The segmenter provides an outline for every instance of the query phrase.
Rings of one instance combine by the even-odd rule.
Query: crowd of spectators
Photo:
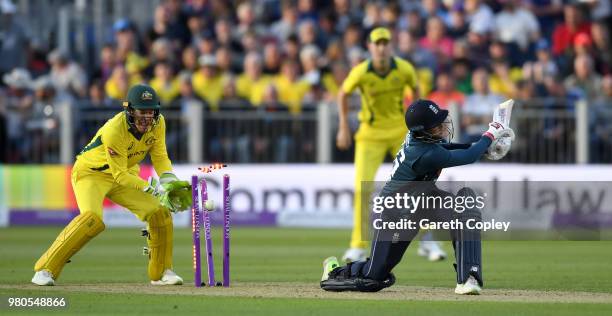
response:
[[[494,106],[507,97],[523,100],[540,99],[546,107],[570,108],[575,100],[588,98],[596,113],[610,109],[612,93],[610,31],[612,9],[609,0],[459,0],[335,1],[295,0],[228,1],[218,0],[163,0],[151,14],[151,23],[145,27],[135,24],[128,16],[112,23],[113,40],[101,46],[94,64],[80,64],[67,53],[56,49],[46,52],[32,48],[22,22],[12,18],[16,10],[10,0],[0,0],[2,15],[0,55],[0,73],[3,77],[0,95],[0,122],[5,151],[3,159],[14,162],[28,156],[29,142],[23,142],[24,131],[31,129],[46,133],[51,130],[53,111],[47,105],[66,99],[87,100],[87,104],[100,107],[117,107],[116,100],[122,100],[131,84],[145,82],[156,88],[164,106],[181,106],[194,100],[202,101],[208,111],[215,112],[228,108],[285,111],[297,116],[323,101],[333,103],[341,83],[352,67],[368,58],[365,42],[369,31],[378,25],[392,29],[395,54],[411,62],[417,70],[420,94],[437,102],[442,108],[457,105],[463,117],[458,125],[466,139],[479,134],[490,117]],[[593,145],[608,146],[611,141],[610,128],[595,120]],[[554,131],[555,123],[542,127]],[[412,97],[406,94],[406,104]],[[44,117],[46,124],[38,124]]]

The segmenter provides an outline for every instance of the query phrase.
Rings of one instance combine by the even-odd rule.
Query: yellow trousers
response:
[[[353,203],[353,227],[350,246],[352,248],[367,248],[368,224],[368,210],[363,208],[361,203],[368,203],[361,199],[366,196],[369,198],[370,192],[362,192],[362,184],[369,181],[373,181],[379,168],[387,154],[394,158],[403,142],[403,137],[396,138],[398,139],[369,141],[370,140],[356,140],[355,145],[355,177],[354,181],[355,193]]]

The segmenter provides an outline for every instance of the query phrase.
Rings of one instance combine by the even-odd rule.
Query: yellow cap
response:
[[[374,43],[380,40],[386,40],[390,41],[391,39],[391,33],[388,28],[382,27],[378,27],[371,31],[369,36],[370,42]]]

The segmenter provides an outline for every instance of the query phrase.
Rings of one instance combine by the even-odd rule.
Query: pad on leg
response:
[[[457,274],[457,284],[462,284],[466,282],[470,275],[474,276],[481,287],[483,284],[481,262],[481,234],[480,230],[474,229],[468,229],[465,225],[468,220],[474,220],[474,222],[481,222],[482,218],[480,210],[476,208],[468,209],[461,213],[456,213],[457,218],[464,224],[463,229],[453,231],[453,244],[455,251],[456,262],[455,267]],[[476,196],[475,192],[471,189],[467,188],[462,188],[457,195],[460,196]]]
[[[151,281],[155,281],[160,280],[165,270],[172,268],[173,236],[173,224],[171,215],[166,208],[160,207],[157,211],[150,215],[148,219],[148,231],[149,233],[147,241],[149,249],[148,275]]]
[[[101,218],[93,212],[84,212],[73,219],[58,236],[51,246],[39,259],[36,263],[34,269],[35,271],[48,270],[53,274],[53,278],[57,280],[66,262],[89,241],[105,229],[105,226]]]

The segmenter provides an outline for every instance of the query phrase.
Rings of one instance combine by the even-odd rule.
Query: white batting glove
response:
[[[511,147],[512,142],[510,137],[503,137],[493,141],[491,145],[488,148],[486,153],[485,151],[484,157],[490,160],[499,160],[503,158],[509,151]]]
[[[492,122],[490,123],[489,124],[489,129],[482,135],[488,137],[493,141],[497,140],[504,137],[509,137],[511,141],[513,141],[515,137],[513,130],[509,128],[504,127],[501,123],[497,122]]]

